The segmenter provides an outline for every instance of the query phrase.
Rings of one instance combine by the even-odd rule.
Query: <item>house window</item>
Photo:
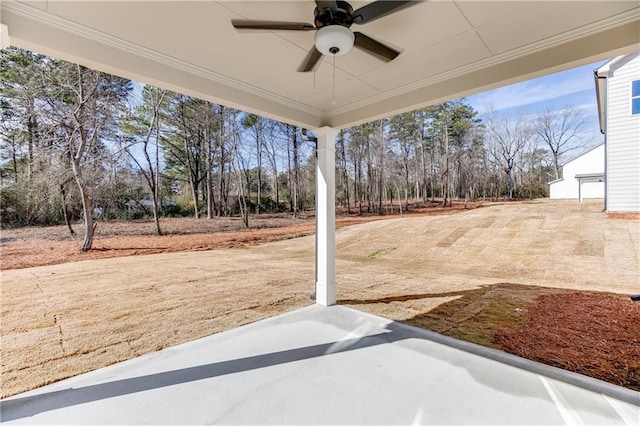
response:
[[[640,115],[640,80],[632,81],[631,94],[631,111],[632,115]]]

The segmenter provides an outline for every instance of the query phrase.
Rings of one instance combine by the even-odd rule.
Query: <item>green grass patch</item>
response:
[[[370,259],[375,259],[379,257],[380,255],[388,253],[395,251],[399,247],[393,246],[391,247],[383,248],[375,251],[368,255],[367,257]]]

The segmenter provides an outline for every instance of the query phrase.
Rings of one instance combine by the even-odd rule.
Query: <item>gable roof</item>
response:
[[[604,145],[604,142],[601,143],[596,145],[583,152],[569,160],[563,163],[563,166],[566,166],[567,164],[577,160],[582,157],[591,152]]]
[[[601,133],[605,135],[605,113],[606,115],[605,107],[606,79],[612,76],[615,71],[629,62],[639,55],[640,53],[632,53],[634,54],[622,55],[614,58],[603,65],[594,71],[594,78],[598,111],[599,125]]]

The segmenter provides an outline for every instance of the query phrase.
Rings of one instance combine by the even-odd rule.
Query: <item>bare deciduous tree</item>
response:
[[[82,200],[85,234],[81,250],[86,251],[91,249],[94,235],[93,204],[91,193],[91,184],[85,175],[85,163],[99,156],[104,150],[104,139],[114,135],[120,115],[124,110],[124,103],[131,88],[130,81],[89,69],[79,65],[64,63],[49,75],[53,89],[47,96],[49,102],[56,109],[58,136],[69,159],[74,178]]]
[[[160,164],[159,160],[160,116],[160,110],[165,99],[166,91],[147,86],[143,90],[143,102],[132,115],[128,116],[123,125],[123,130],[135,138],[139,138],[142,145],[142,153],[144,160],[139,160],[131,146],[124,147],[144,178],[150,191],[152,200],[153,216],[156,233],[162,235],[159,219],[160,204],[159,199],[159,188]]]
[[[570,106],[558,111],[547,110],[539,115],[535,121],[534,128],[537,135],[547,146],[550,150],[553,170],[556,179],[560,178],[560,166],[564,155],[572,151],[583,148],[592,142],[592,138],[586,135],[585,131],[588,123],[582,111],[578,107]]]
[[[505,173],[507,184],[507,194],[509,199],[513,198],[514,192],[513,172],[518,158],[528,145],[533,135],[533,130],[525,117],[521,114],[514,118],[510,118],[507,114],[500,115],[494,111],[490,111],[487,123],[487,148],[489,155],[489,159]]]

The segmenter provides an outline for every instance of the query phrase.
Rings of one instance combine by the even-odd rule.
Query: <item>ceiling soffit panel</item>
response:
[[[332,80],[326,71],[316,74],[315,88],[309,76],[295,71],[306,55],[308,51],[273,33],[240,34],[230,25],[231,19],[239,17],[227,7],[213,2],[122,2],[117,8],[113,3],[92,1],[76,2],[55,1],[48,11],[73,22],[134,43],[156,52],[162,52],[183,62],[216,72],[228,78],[248,83],[255,87],[289,98],[296,98],[301,94],[311,96],[314,90],[331,88]],[[340,83],[348,77],[339,71],[335,80]],[[290,79],[271,78],[275,75],[291,74]],[[157,22],[171,22],[172,29]],[[290,9],[287,2],[283,2],[280,8]],[[255,8],[265,2],[250,2]],[[169,21],[157,17],[171,17]],[[242,5],[246,2],[235,2]],[[309,44],[313,44],[312,37]]]
[[[516,49],[572,31],[588,25],[601,26],[603,17],[615,15],[626,12],[633,8],[638,9],[638,2],[621,2],[611,1],[607,2],[581,1],[543,1],[535,3],[531,6],[480,27],[476,30],[493,54],[497,54]]]
[[[353,25],[352,29],[359,31],[399,49],[402,53],[399,58],[411,55],[426,48],[437,44],[454,36],[467,31],[471,29],[467,21],[453,2],[434,1],[436,2],[425,2],[417,6],[410,7],[388,16],[374,21],[365,25]],[[378,62],[380,67],[384,63]]]
[[[335,94],[331,91],[318,91],[314,93],[310,99],[303,99],[303,102],[307,102],[322,106],[324,111],[330,111],[336,108],[345,107],[357,101],[364,101],[371,96],[372,93],[378,93],[377,89],[373,89],[371,85],[359,80],[355,80],[336,85]]]
[[[467,65],[490,56],[490,54],[482,42],[474,32],[467,32],[408,56],[402,57],[361,77],[361,79],[376,87],[380,88],[383,92],[397,89],[400,81],[394,79],[394,75],[403,75],[405,81],[412,82],[419,81],[432,76],[443,76],[445,72]]]
[[[313,45],[313,32],[290,32],[240,33],[231,26],[230,19],[249,19],[312,22],[314,1],[121,1],[55,1],[31,3],[3,0],[1,21],[8,25],[11,38],[15,45],[81,63],[88,66],[306,127],[325,125],[343,127],[395,112],[400,112],[453,97],[465,95],[638,49],[640,10],[637,1],[535,2],[511,1],[438,1],[424,2],[365,25],[354,25],[352,29],[360,31],[400,49],[403,53],[396,61],[386,64],[357,49],[336,59],[335,77],[336,103],[331,103],[334,77],[332,60],[325,58],[316,72],[302,73],[295,72]],[[355,9],[369,2],[351,1]]]
[[[486,1],[469,0],[465,1],[456,1],[457,6],[467,19],[471,26],[475,28],[489,23],[504,17],[513,13],[519,12],[535,3],[532,1],[506,1],[502,0],[494,1]]]
[[[305,106],[291,100],[235,80],[230,80],[209,70],[168,57],[164,54],[145,49],[124,40],[108,37],[86,28],[82,28],[66,23],[62,25],[59,19],[38,15],[35,20],[31,10],[7,8],[5,0],[2,3],[1,21],[8,26],[12,45],[73,62],[98,70],[196,97],[301,126],[311,128],[320,126],[322,112]]]

